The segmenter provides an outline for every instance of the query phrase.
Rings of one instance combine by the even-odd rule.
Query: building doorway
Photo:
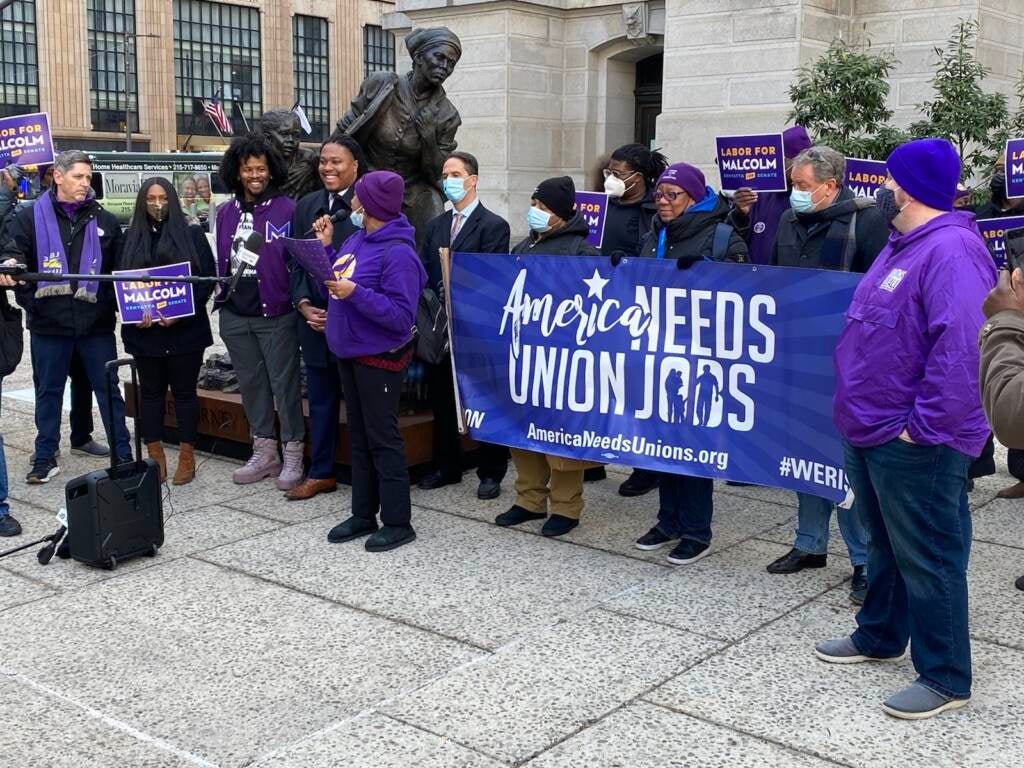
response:
[[[635,141],[652,149],[656,138],[656,121],[662,110],[663,53],[658,53],[636,62],[635,94]]]

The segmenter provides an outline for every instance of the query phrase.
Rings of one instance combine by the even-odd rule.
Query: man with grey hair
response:
[[[15,290],[17,300],[26,311],[36,383],[35,419],[36,423],[35,459],[26,479],[31,484],[45,483],[60,472],[55,459],[60,437],[63,396],[72,356],[78,353],[99,404],[104,425],[115,457],[122,462],[132,459],[129,438],[124,419],[124,403],[113,376],[108,376],[104,365],[118,356],[114,336],[116,304],[111,284],[93,281],[59,280],[19,285]],[[49,190],[15,216],[2,256],[26,264],[29,272],[41,272],[56,276],[67,274],[110,274],[122,239],[118,220],[95,201],[91,188],[92,166],[89,156],[79,151],[61,152],[54,162],[54,182]],[[106,407],[109,396],[113,404],[113,423]]]
[[[781,266],[848,271],[865,273],[887,241],[889,231],[886,221],[876,208],[872,198],[857,198],[845,184],[845,157],[827,146],[814,146],[804,150],[794,158],[790,174],[792,185],[789,210],[782,214],[772,249],[771,264]],[[834,504],[829,500],[798,492],[798,517],[795,542],[791,551],[768,566],[768,572],[775,574],[795,573],[806,568],[820,568],[826,565],[829,524]],[[867,588],[866,562],[867,558],[866,534],[854,504],[848,509],[840,508],[837,513],[840,531],[846,544],[854,571],[849,598],[855,603],[862,604]]]

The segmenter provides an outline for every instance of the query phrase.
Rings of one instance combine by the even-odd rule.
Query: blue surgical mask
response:
[[[526,220],[530,229],[536,232],[541,233],[547,232],[550,228],[550,221],[552,215],[532,205],[527,214]]]
[[[798,213],[808,213],[814,210],[815,206],[812,200],[813,195],[825,185],[821,184],[818,188],[810,192],[793,189],[790,195],[790,203],[792,208]]]
[[[467,191],[465,188],[465,178],[450,177],[443,180],[443,190],[447,198],[453,203],[459,203],[465,198]]]
[[[364,228],[365,223],[364,218],[364,209],[361,208],[359,211],[353,211],[349,216],[349,221],[356,227],[360,229]]]

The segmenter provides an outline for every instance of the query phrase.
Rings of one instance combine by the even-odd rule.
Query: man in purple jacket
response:
[[[835,354],[836,382],[833,418],[846,443],[846,469],[869,538],[867,594],[853,635],[817,644],[816,656],[831,663],[901,660],[909,640],[918,681],[884,701],[882,710],[897,718],[918,720],[967,704],[971,693],[971,665],[966,574],[972,531],[966,493],[968,465],[980,452],[989,434],[979,394],[977,337],[983,321],[982,303],[995,282],[995,267],[971,214],[952,210],[961,166],[955,149],[944,139],[922,139],[900,146],[887,158],[889,177],[876,199],[879,210],[896,230],[856,289]]]

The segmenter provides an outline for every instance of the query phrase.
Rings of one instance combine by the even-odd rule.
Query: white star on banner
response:
[[[585,278],[582,280],[589,288],[588,297],[592,297],[596,296],[598,299],[603,301],[603,289],[609,280],[601,276],[596,268],[591,278]]]

